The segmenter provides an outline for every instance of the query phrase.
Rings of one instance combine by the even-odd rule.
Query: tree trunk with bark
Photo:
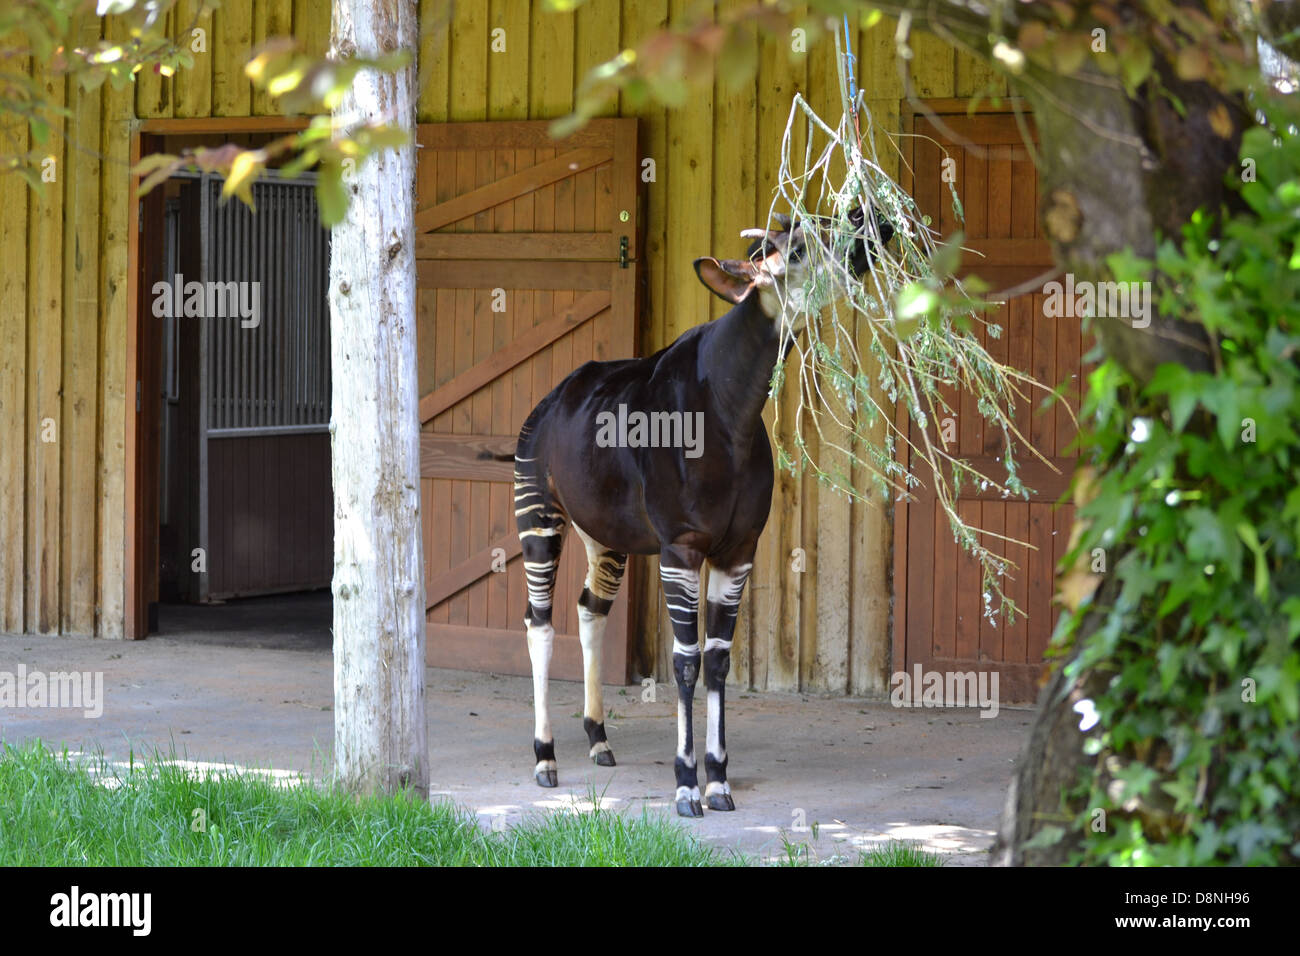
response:
[[[334,498],[333,620],[335,683],[335,768],[340,785],[355,793],[369,793],[407,788],[426,796],[428,789],[428,754],[425,709],[425,597],[420,516],[418,391],[416,339],[414,233],[414,145],[377,152],[344,180],[350,201],[346,219],[333,228],[329,286],[332,374],[332,467]],[[334,0],[332,38],[336,57],[377,57],[418,47],[415,0]],[[338,122],[385,121],[415,131],[414,64],[391,74],[362,70],[334,113]]]
[[[1078,280],[1105,281],[1110,277],[1105,257],[1128,248],[1144,259],[1154,259],[1158,236],[1176,237],[1198,207],[1213,214],[1234,199],[1224,181],[1235,165],[1242,131],[1251,121],[1239,98],[1229,97],[1205,83],[1180,81],[1166,62],[1155,64],[1161,84],[1187,107],[1184,115],[1176,111],[1163,94],[1129,98],[1114,80],[1097,73],[1087,78],[1039,74],[1022,88],[1032,104],[1040,138],[1040,205],[1057,264]],[[1065,865],[1086,836],[1077,832],[1049,847],[1024,847],[1045,825],[1067,826],[1081,808],[1064,805],[1062,793],[1077,783],[1080,767],[1093,759],[1083,753],[1084,736],[1074,704],[1098,694],[1110,676],[1086,670],[1073,681],[1064,675],[1069,658],[1056,661],[1051,679],[1040,693],[1036,718],[1008,793],[1003,822],[993,850],[993,862],[1004,865]],[[1211,367],[1202,327],[1155,316],[1147,329],[1117,318],[1098,319],[1094,328],[1103,350],[1144,383],[1161,363],[1173,362],[1201,372]],[[1075,647],[1102,622],[1099,614],[1082,621]],[[1211,116],[1225,118],[1231,127],[1212,128]],[[1109,589],[1104,585],[1097,602],[1105,606]]]

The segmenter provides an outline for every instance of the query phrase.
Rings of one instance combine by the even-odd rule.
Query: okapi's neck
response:
[[[760,421],[773,369],[780,356],[778,326],[761,308],[758,294],[753,292],[716,321],[701,354],[703,369],[719,407],[736,426],[737,447],[747,448],[754,429]]]

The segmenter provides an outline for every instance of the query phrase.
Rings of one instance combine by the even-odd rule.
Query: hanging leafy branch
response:
[[[914,201],[882,170],[873,122],[860,94],[852,100],[844,73],[840,73],[841,119],[833,129],[796,93],[786,128],[769,220],[781,211],[797,219],[821,215],[830,223],[830,246],[810,245],[813,278],[787,313],[791,358],[773,371],[771,395],[793,386],[798,396],[789,448],[777,441],[778,466],[812,473],[823,483],[857,500],[869,500],[873,491],[881,498],[911,499],[918,484],[930,485],[957,541],[981,566],[985,615],[1005,614],[1012,621],[1018,610],[1001,585],[1013,564],[997,547],[997,541],[1030,544],[976,527],[961,517],[956,503],[963,487],[975,486],[1008,497],[1029,495],[1019,476],[1019,462],[1028,451],[1048,463],[1023,434],[1012,416],[1018,402],[1027,407],[1033,390],[1051,391],[1025,373],[995,360],[981,344],[979,329],[995,339],[1004,331],[981,314],[991,304],[974,297],[986,287],[977,280],[965,283],[953,277],[961,254],[961,234],[942,242]],[[947,396],[958,391],[973,397],[987,427],[1002,433],[1001,476],[984,473],[962,458],[938,426],[944,417],[958,417]],[[856,230],[849,211],[859,206],[876,214],[865,216],[872,247],[880,251],[866,275],[857,277],[849,263]],[[838,458],[865,470],[870,486],[865,488],[828,462]],[[880,242],[878,219],[891,223],[895,233],[888,246]],[[817,454],[810,452],[804,429],[817,431]],[[893,419],[893,406],[905,408],[906,420],[901,426]],[[955,212],[961,216],[960,199],[950,184]],[[806,144],[801,156],[791,151],[795,141]],[[884,440],[874,434],[883,421]],[[855,313],[863,331],[854,333]],[[802,123],[803,138],[793,135]]]

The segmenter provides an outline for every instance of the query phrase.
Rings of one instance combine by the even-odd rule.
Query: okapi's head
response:
[[[796,334],[801,331],[806,310],[802,297],[813,270],[845,254],[832,249],[832,221],[825,217],[808,217],[793,223],[788,216],[776,214],[778,229],[746,229],[740,235],[754,240],[744,260],[719,260],[709,257],[698,258],[694,264],[697,274],[704,285],[724,300],[737,304],[754,294],[761,309],[772,322],[789,321]],[[864,230],[865,213],[860,205],[849,211],[849,220],[855,230],[847,261],[855,276],[861,277],[870,267],[876,248],[876,238]],[[875,223],[880,243],[888,243],[895,231],[890,223],[878,216]],[[848,293],[841,283],[831,283],[831,295],[817,306],[826,305],[830,297],[842,297]]]

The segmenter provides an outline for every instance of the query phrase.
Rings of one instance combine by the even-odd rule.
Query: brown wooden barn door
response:
[[[631,357],[635,348],[637,226],[636,120],[597,120],[560,144],[549,139],[547,122],[454,123],[420,126],[416,217],[422,441],[422,487],[429,664],[438,666],[516,674],[531,672],[523,626],[526,592],[513,511],[513,463],[479,459],[480,451],[512,453],[521,423],[543,397],[568,374],[586,361]],[[582,675],[575,608],[585,573],[585,551],[569,534],[558,577],[554,602],[555,643],[551,676],[578,680]],[[604,680],[626,682],[631,572],[611,612],[604,654]]]
[[[990,622],[985,615],[979,565],[959,548],[929,484],[917,490],[917,502],[898,509],[896,521],[896,650],[901,640],[906,671],[998,671],[1002,703],[1035,700],[1044,653],[1059,612],[1052,604],[1054,569],[1068,541],[1074,508],[1054,505],[1068,486],[1075,460],[1069,446],[1075,435],[1074,423],[1063,405],[1041,411],[1042,391],[1014,409],[1017,426],[1060,471],[1056,474],[1028,454],[1018,454],[1023,482],[1035,490],[1029,499],[1004,499],[996,492],[964,487],[957,503],[960,515],[977,527],[1031,543],[1035,550],[986,538],[995,551],[1008,556],[1019,566],[1002,587],[1028,617]],[[963,228],[967,247],[984,255],[964,254],[963,272],[980,274],[997,289],[1010,289],[1052,269],[1050,248],[1039,227],[1037,175],[1012,112],[966,114],[965,104],[937,105],[948,135],[920,113],[910,116],[913,132],[913,196],[945,236]],[[1042,293],[1020,294],[986,315],[1003,330],[998,338],[981,330],[981,342],[995,359],[1028,371],[1049,387],[1067,381],[1067,402],[1077,413],[1084,366],[1081,357],[1090,349],[1076,317],[1044,317]],[[993,478],[1003,478],[1001,430],[986,426],[972,396],[950,394],[959,455]],[[948,185],[942,178],[947,156],[965,212],[964,227],[956,218]]]

